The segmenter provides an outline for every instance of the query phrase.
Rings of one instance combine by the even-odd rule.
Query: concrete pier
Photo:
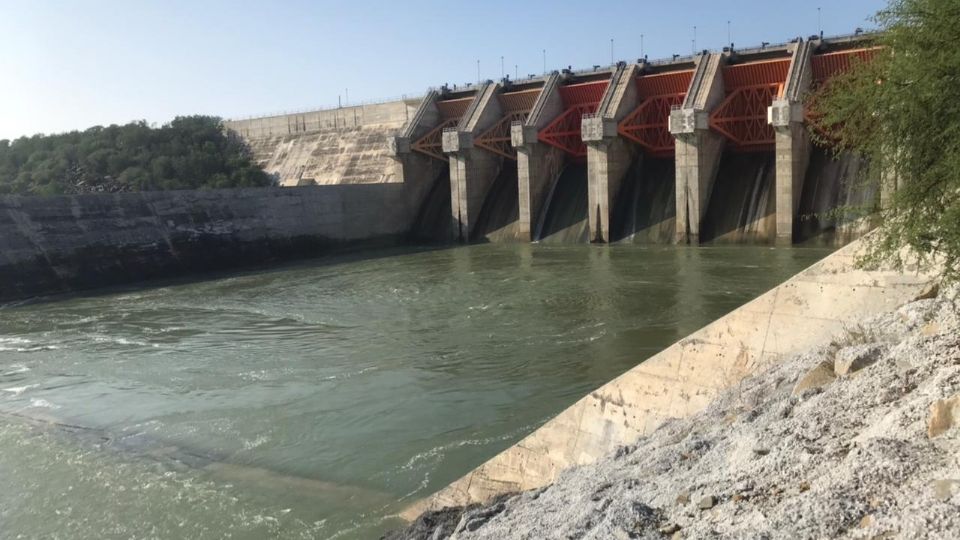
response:
[[[451,191],[451,223],[453,237],[461,241],[468,241],[473,231],[477,218],[490,187],[498,175],[503,162],[503,158],[474,146],[474,139],[502,117],[502,108],[496,96],[502,88],[499,84],[487,83],[478,90],[474,100],[456,127],[444,130],[442,140],[443,152],[449,155]]]
[[[610,242],[610,220],[615,198],[619,191],[624,177],[637,155],[637,149],[619,136],[618,129],[619,122],[637,106],[637,90],[634,81],[638,74],[637,64],[620,64],[613,74],[596,113],[584,116],[581,128],[581,137],[587,145],[588,197],[588,216],[590,233],[589,237],[592,242]]]
[[[443,118],[437,105],[440,95],[438,91],[432,89],[424,96],[415,112],[396,135],[388,136],[386,142],[389,154],[396,164],[400,182],[410,186],[416,185],[421,196],[414,204],[421,204],[426,194],[431,187],[430,183],[437,177],[442,167],[442,163],[423,154],[412,150],[412,143],[419,139],[442,122]]]
[[[797,216],[803,184],[810,158],[810,136],[804,124],[804,107],[802,100],[812,81],[811,59],[815,48],[814,42],[806,41],[794,45],[787,79],[782,96],[774,101],[768,112],[768,121],[774,127],[776,134],[775,144],[776,182],[775,192],[776,202],[776,244],[789,245],[794,242],[794,222]]]
[[[521,123],[514,123],[511,127],[511,143],[517,153],[519,207],[519,229],[521,237],[530,241],[536,240],[535,235],[542,217],[547,196],[553,181],[558,177],[563,166],[564,158],[563,151],[556,147],[542,143],[538,138],[539,133],[551,121],[562,113],[564,107],[559,91],[560,75],[555,72],[548,76],[526,120]]]
[[[701,54],[697,59],[695,72],[687,95],[681,108],[670,113],[670,131],[676,138],[675,156],[676,162],[676,242],[697,244],[700,240],[700,225],[705,213],[725,143],[723,137],[710,129],[709,114],[724,98],[725,90],[722,75],[722,66],[725,60],[723,54]]]

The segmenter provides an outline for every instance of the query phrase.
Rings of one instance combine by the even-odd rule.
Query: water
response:
[[[675,180],[675,160],[649,157],[640,157],[629,169],[618,197],[611,220],[612,240],[617,241],[640,243],[656,243],[667,244],[673,241],[675,234],[676,211]]]
[[[775,161],[773,152],[757,152],[741,153],[728,151],[723,154],[702,225],[701,239],[706,242],[733,243],[772,243],[776,237],[775,179]]]
[[[869,180],[866,176],[868,172],[868,161],[864,158],[847,152],[835,157],[832,152],[814,145],[811,150],[811,157],[804,181],[795,228],[796,236],[801,242],[839,245],[846,243],[870,229],[869,219],[861,219],[875,210],[879,182]]]
[[[589,229],[587,216],[588,196],[588,185],[587,168],[585,163],[569,163],[564,167],[549,193],[544,208],[543,222],[537,235],[538,241],[545,243],[584,243],[588,241]]]
[[[695,329],[762,292],[826,254],[824,249],[709,248],[495,245],[490,244],[434,251],[393,250],[363,259],[345,257],[193,283],[170,284],[0,309],[0,538],[176,537],[191,538],[370,538],[399,523],[389,515],[439,489],[513,443],[585,394]]]
[[[437,242],[447,240],[451,235],[451,189],[449,177],[449,166],[445,164],[438,167],[439,171],[434,179],[421,207],[418,212],[417,217],[411,229],[410,238],[420,242]]]
[[[517,168],[512,162],[504,165],[491,186],[478,218],[475,228],[473,242],[507,242],[520,240],[519,203],[519,192]]]

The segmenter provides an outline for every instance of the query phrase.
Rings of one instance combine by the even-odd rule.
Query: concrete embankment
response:
[[[429,182],[400,184],[316,186],[291,189],[276,188],[154,192],[45,197],[0,196],[0,302],[203,271],[250,266],[283,259],[315,255],[363,243],[393,243],[403,238],[409,231]]]
[[[409,508],[402,516],[412,520],[423,512],[488,502],[501,494],[542,488],[554,481],[564,470],[596,462],[617,449],[652,433],[666,421],[699,413],[725,389],[738,386],[744,379],[846,331],[862,317],[892,309],[915,297],[930,283],[932,276],[912,269],[906,273],[890,270],[867,271],[856,268],[855,262],[863,246],[862,241],[847,246],[765,294],[671,346],[578,401],[536,431],[433,496]]]
[[[411,99],[381,103],[225,122],[225,128],[241,136],[250,147],[256,161],[268,174],[276,175],[283,186],[379,183],[402,182],[403,178],[396,161],[391,158],[385,142],[388,136],[397,134],[417,109],[421,99]]]
[[[491,505],[449,510],[422,517],[409,529],[387,536],[396,539],[617,538],[960,538],[960,291],[956,286],[933,298],[922,298],[853,324],[834,338],[780,361],[724,392],[702,412],[685,419],[672,420],[636,442],[618,448],[597,463],[565,472],[550,487],[501,497]]]

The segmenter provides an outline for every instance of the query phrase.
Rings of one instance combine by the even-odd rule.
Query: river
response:
[[[516,441],[585,394],[687,334],[767,290],[830,252],[814,248],[489,245],[434,250],[406,248],[310,261],[269,270],[216,276],[197,282],[160,283],[0,308],[0,538],[61,538],[370,538],[400,523],[388,516],[437,490]]]

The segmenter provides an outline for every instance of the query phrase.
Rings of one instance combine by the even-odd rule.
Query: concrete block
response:
[[[582,118],[581,129],[581,137],[584,142],[598,142],[608,138],[618,137],[617,124],[616,119],[602,117],[594,115],[585,116]]]
[[[473,148],[473,133],[460,131],[452,130],[444,130],[442,134],[442,148],[445,153],[452,153],[459,152]]]

